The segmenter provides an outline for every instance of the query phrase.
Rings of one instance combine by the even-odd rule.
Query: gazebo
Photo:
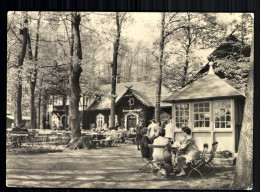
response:
[[[163,101],[165,102],[172,103],[172,114],[175,136],[176,137],[182,137],[181,130],[182,126],[187,126],[191,128],[193,136],[200,150],[203,148],[203,144],[206,143],[210,144],[215,141],[219,141],[218,150],[228,150],[232,152],[237,152],[240,133],[242,122],[245,96],[233,87],[215,75],[212,61],[209,64],[209,71],[207,75],[188,85],[178,91],[176,91],[170,96]]]

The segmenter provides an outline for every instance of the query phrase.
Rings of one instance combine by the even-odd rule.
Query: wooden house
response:
[[[183,126],[187,126],[191,128],[193,136],[200,150],[202,150],[203,144],[206,143],[210,144],[215,141],[219,141],[218,150],[229,150],[233,152],[237,152],[240,133],[242,122],[244,104],[245,100],[245,96],[223,80],[218,77],[214,72],[212,62],[210,62],[210,66],[208,74],[179,90],[175,92],[170,96],[162,101],[172,103],[172,113],[175,136],[178,137],[182,137],[181,129]]]
[[[152,118],[154,118],[154,113],[156,93],[156,87],[154,84],[143,82],[128,82],[126,83],[118,83],[116,86],[117,97],[116,98],[116,111],[115,122],[119,124],[120,127],[129,129],[131,127],[136,127],[140,119],[144,120],[145,126],[147,126]],[[101,85],[101,90],[108,93],[96,98],[90,105],[84,115],[83,127],[91,127],[94,123],[97,127],[110,126],[110,112],[111,100],[109,95],[111,88],[111,84],[106,85]],[[168,121],[171,117],[171,104],[163,102],[161,102],[161,112],[160,116],[162,121]],[[171,93],[162,85],[162,99],[168,97]]]

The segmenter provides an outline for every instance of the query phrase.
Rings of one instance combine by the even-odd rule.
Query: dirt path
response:
[[[132,145],[120,144],[119,146],[110,148],[95,149],[89,150],[67,151],[58,153],[54,153],[35,155],[7,154],[6,162],[7,162],[6,174],[7,178],[6,182],[9,187],[31,187],[54,188],[122,188],[151,189],[151,188],[162,189],[227,189],[231,183],[234,172],[234,166],[227,166],[223,167],[218,164],[216,171],[209,177],[203,180],[195,176],[188,179],[183,179],[172,176],[166,179],[159,179],[152,174],[139,171],[139,169],[143,164],[140,152],[136,150],[136,146]]]

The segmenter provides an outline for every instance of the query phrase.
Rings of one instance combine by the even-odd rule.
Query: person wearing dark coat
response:
[[[148,136],[147,129],[145,128],[143,129],[142,130],[142,136],[143,134],[141,141],[140,140],[140,145],[142,157],[148,161],[151,161],[152,159],[152,150],[149,146],[149,144],[153,144],[152,143]]]
[[[136,136],[137,150],[140,150],[140,142],[142,138],[142,134],[141,131],[143,128],[143,122],[144,121],[140,120],[138,126],[136,128]]]

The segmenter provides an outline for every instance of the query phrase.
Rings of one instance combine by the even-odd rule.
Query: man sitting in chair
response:
[[[197,145],[196,145],[194,140],[192,137],[191,133],[191,129],[188,127],[183,127],[182,129],[182,133],[183,133],[185,138],[181,143],[180,147],[179,148],[179,154],[180,154],[177,158],[177,165],[180,167],[181,171],[180,173],[175,176],[182,176],[186,175],[186,173],[184,169],[187,168],[187,163],[191,162],[191,161],[199,156],[199,153]]]

